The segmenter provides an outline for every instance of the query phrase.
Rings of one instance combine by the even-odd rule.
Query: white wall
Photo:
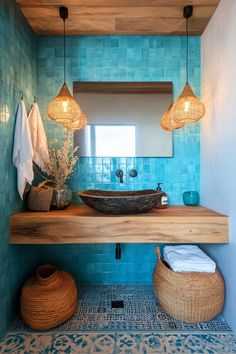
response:
[[[230,236],[231,240],[229,245],[218,245],[212,246],[208,245],[204,248],[216,261],[224,276],[226,285],[226,300],[223,315],[236,333],[236,0],[222,0],[208,26],[202,36],[202,94],[203,100],[206,105],[206,115],[202,121],[201,128],[201,204],[230,216]]]

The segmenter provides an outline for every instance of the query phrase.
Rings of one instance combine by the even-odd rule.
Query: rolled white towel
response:
[[[216,265],[214,261],[201,250],[198,246],[194,245],[181,245],[177,246],[164,246],[164,259],[169,265],[174,272],[203,272],[214,273],[216,269]]]

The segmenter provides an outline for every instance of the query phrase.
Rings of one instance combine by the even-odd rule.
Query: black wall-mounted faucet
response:
[[[119,168],[116,172],[116,176],[119,177],[120,181],[120,183],[123,183],[123,175],[124,175],[122,170],[120,169]]]

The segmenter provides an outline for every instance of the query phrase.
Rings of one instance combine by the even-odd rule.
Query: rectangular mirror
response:
[[[77,83],[74,87],[74,96],[88,119],[88,125],[85,129],[75,132],[75,144],[79,146],[79,156],[92,157],[172,157],[172,133],[164,130],[160,127],[160,119],[169,106],[172,101],[172,85],[171,82],[167,90],[167,83],[163,83],[163,88],[160,83],[147,83],[147,87],[142,82],[139,88],[138,83],[108,83],[104,89],[105,83],[94,83],[90,87],[90,89],[86,86],[92,83]],[[98,86],[102,84],[102,88]]]

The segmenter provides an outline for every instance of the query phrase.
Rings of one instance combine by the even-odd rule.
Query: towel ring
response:
[[[20,97],[22,101],[24,97],[24,96],[22,91],[20,91]]]

